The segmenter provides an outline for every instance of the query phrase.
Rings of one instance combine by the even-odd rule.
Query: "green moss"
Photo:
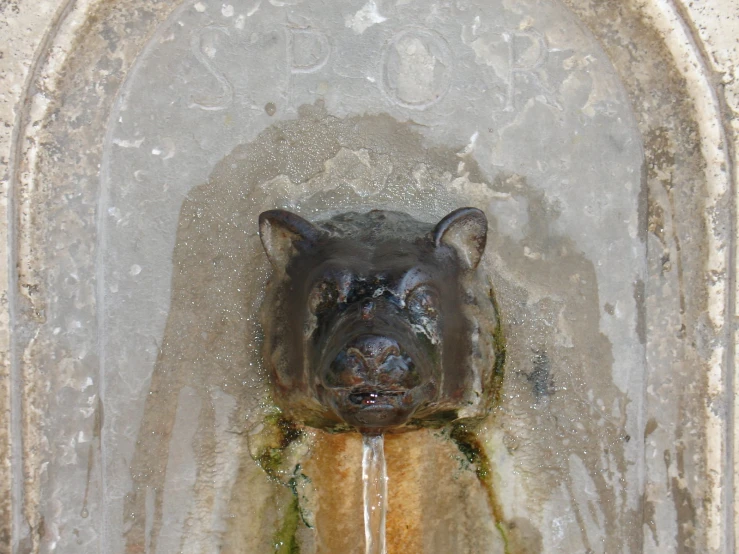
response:
[[[458,423],[451,428],[450,437],[468,462],[474,466],[476,475],[487,494],[488,502],[497,528],[500,533],[505,545],[505,553],[509,554],[509,542],[503,516],[502,508],[495,493],[493,485],[493,475],[490,460],[481,443],[474,428],[470,424]]]
[[[510,545],[507,530],[502,522],[497,522],[496,527],[500,534],[504,544],[504,554],[510,554]]]
[[[290,503],[286,509],[286,511],[281,528],[274,534],[274,549],[277,554],[300,554],[300,547],[296,535],[300,519],[299,501],[297,495],[294,490],[294,495]]]
[[[450,437],[455,443],[460,451],[468,462],[475,467],[476,474],[478,478],[487,488],[491,481],[491,473],[490,462],[479,441],[475,432],[470,429],[466,423],[461,423],[453,426],[450,433]]]
[[[267,448],[258,457],[256,461],[265,472],[272,478],[276,478],[276,473],[282,462],[282,450],[271,448]]]
[[[277,479],[277,473],[282,464],[284,452],[287,447],[301,436],[302,432],[293,422],[285,418],[280,414],[276,414],[265,417],[265,427],[267,427],[271,435],[265,443],[262,449],[257,455],[255,460],[266,473],[273,479]]]
[[[302,431],[294,422],[283,417],[280,413],[267,415],[264,421],[264,430],[260,434],[260,447],[255,456],[255,460],[272,481],[288,487],[293,495],[285,509],[282,525],[273,537],[274,551],[279,554],[299,554],[300,548],[296,534],[301,520],[305,521],[300,509],[297,481],[295,475],[301,475],[299,465],[295,467],[292,478],[286,483],[280,477],[280,473],[284,471],[285,451],[290,445],[301,437]]]

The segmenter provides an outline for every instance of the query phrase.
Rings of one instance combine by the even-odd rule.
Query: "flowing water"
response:
[[[364,514],[366,554],[386,554],[385,533],[385,527],[387,507],[387,476],[384,452],[384,435],[372,435],[364,434],[363,439],[363,448],[362,471],[364,506]]]

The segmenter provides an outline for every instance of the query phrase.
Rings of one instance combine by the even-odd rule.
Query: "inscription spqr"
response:
[[[419,111],[425,111],[439,103],[446,97],[457,75],[455,55],[444,37],[436,31],[418,25],[397,31],[380,50],[379,78],[372,78],[385,100],[400,108]],[[513,112],[516,108],[516,96],[528,88],[535,91],[549,104],[559,108],[555,93],[545,85],[538,73],[546,63],[549,51],[546,39],[538,30],[531,28],[526,30],[498,30],[490,35],[490,43],[497,52],[500,67],[496,67],[496,74],[504,91],[502,102],[493,111]],[[233,104],[235,95],[233,83],[226,74],[237,69],[218,66],[219,51],[213,44],[218,43],[222,56],[226,50],[238,50],[240,55],[247,57],[253,54],[244,42],[245,38],[237,39],[229,28],[219,25],[208,25],[192,35],[191,53],[214,80],[213,89],[221,92],[216,94],[196,93],[191,94],[190,106],[209,111],[225,110]],[[285,40],[285,60],[286,88],[284,94],[289,112],[296,113],[295,89],[301,76],[323,73],[328,81],[341,77],[330,67],[329,60],[340,53],[334,51],[331,40],[326,32],[313,26],[307,27],[284,26],[278,30]],[[372,49],[378,46],[371,42],[357,47]],[[248,97],[248,90],[243,90],[243,96]],[[522,80],[529,86],[519,86]]]

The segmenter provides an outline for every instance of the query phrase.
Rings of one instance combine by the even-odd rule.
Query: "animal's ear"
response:
[[[436,226],[433,232],[434,243],[437,248],[443,245],[453,248],[456,252],[465,269],[472,270],[478,266],[485,248],[487,236],[487,219],[484,212],[476,208],[467,207],[455,210],[443,218]]]
[[[275,269],[284,270],[294,253],[306,251],[314,245],[321,235],[321,231],[309,222],[295,214],[285,210],[268,210],[259,215],[259,232],[262,243],[268,258]]]

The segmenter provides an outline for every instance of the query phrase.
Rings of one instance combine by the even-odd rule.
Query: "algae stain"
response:
[[[467,460],[475,469],[476,476],[486,492],[487,500],[493,516],[496,528],[499,532],[503,541],[505,554],[511,553],[502,507],[495,492],[493,482],[493,474],[490,460],[475,430],[465,423],[458,423],[453,426],[450,432],[450,437]]]
[[[311,527],[301,509],[297,477],[308,478],[302,475],[300,465],[295,466],[291,477],[285,482],[284,478],[286,459],[285,452],[293,443],[302,438],[304,433],[295,422],[283,417],[281,413],[268,415],[263,422],[264,429],[253,439],[258,443],[252,453],[253,458],[271,480],[290,489],[292,494],[289,504],[285,507],[281,525],[273,537],[274,552],[281,554],[300,554],[300,546],[297,535],[301,521],[307,527]]]
[[[505,554],[511,554],[510,544],[502,509],[493,484],[493,474],[491,462],[480,440],[475,425],[480,422],[474,421],[470,422],[460,421],[452,425],[449,436],[470,465],[474,467],[476,476],[486,492],[487,501],[494,519],[495,525],[503,541]],[[493,407],[499,404],[505,370],[506,353],[507,345],[501,315],[500,307],[496,296],[494,287],[490,286],[488,296],[495,312],[496,322],[492,332],[493,345],[495,353],[494,371],[492,372],[489,390],[493,391],[494,396],[490,405]]]
[[[493,346],[495,353],[495,361],[494,370],[491,377],[490,390],[494,391],[494,397],[492,400],[493,407],[499,403],[504,375],[504,369],[506,358],[507,345],[503,327],[500,307],[496,295],[494,287],[490,286],[488,296],[495,312],[496,322],[495,326],[492,332]]]
[[[310,478],[301,472],[301,466],[297,465],[295,469],[295,476],[288,481],[287,485],[298,502],[298,510],[301,522],[309,529],[313,529],[313,524],[309,521],[309,517],[303,507],[300,503],[299,486],[298,479],[300,479],[307,483],[311,483]]]
[[[278,554],[300,554],[300,546],[297,539],[297,532],[300,521],[300,515],[299,498],[294,491],[294,495],[286,510],[281,527],[274,535],[274,551]]]
[[[254,459],[271,479],[279,480],[278,473],[282,465],[285,451],[292,443],[301,438],[303,434],[299,427],[292,421],[285,418],[280,414],[266,416],[264,423],[265,429],[260,435],[260,443],[254,455]]]
[[[504,554],[511,554],[510,545],[508,535],[504,525],[502,522],[496,522],[495,527],[499,532],[503,541],[504,545]]]

